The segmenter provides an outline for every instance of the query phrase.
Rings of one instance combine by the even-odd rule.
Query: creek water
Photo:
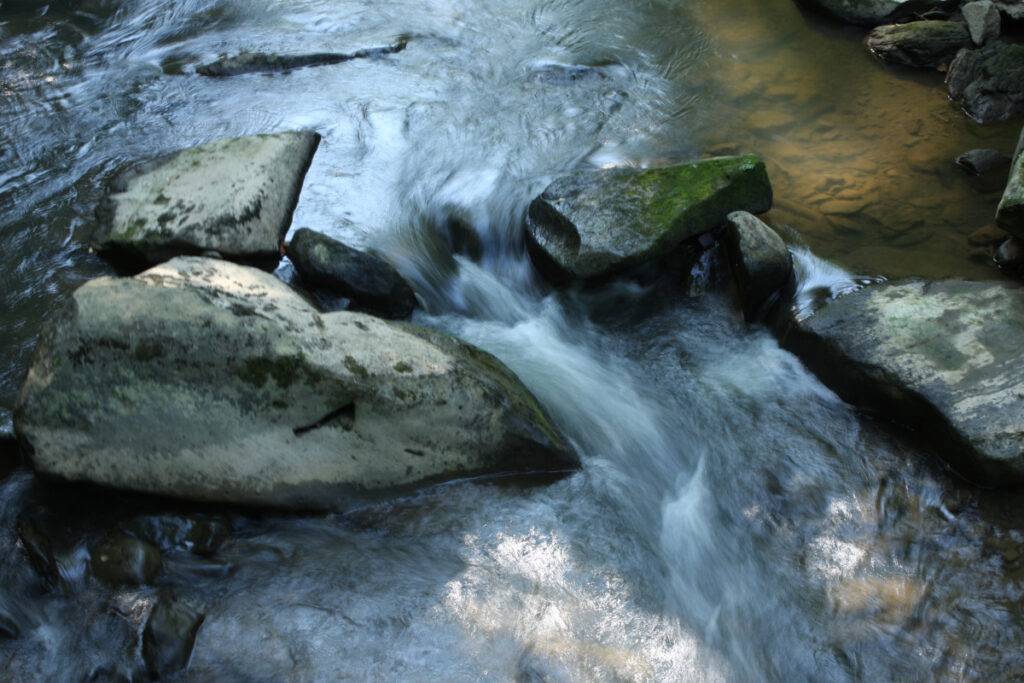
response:
[[[425,306],[414,321],[449,331],[498,355],[535,393],[581,454],[582,469],[564,477],[455,481],[397,501],[334,515],[296,516],[230,511],[235,533],[212,559],[168,551],[160,580],[205,613],[184,680],[702,680],[1005,679],[1022,670],[1022,521],[1010,494],[977,490],[951,476],[907,437],[855,412],[816,380],[760,326],[744,324],[716,252],[707,252],[697,272],[553,292],[533,271],[519,238],[526,205],[555,175],[580,166],[653,165],[731,149],[761,152],[768,161],[778,201],[769,218],[790,240],[807,301],[859,284],[861,276],[925,275],[999,278],[997,270],[967,259],[964,236],[990,220],[996,197],[952,167],[952,156],[973,147],[1013,148],[1011,126],[978,127],[962,119],[933,77],[883,69],[858,44],[863,34],[802,13],[790,0],[667,0],[632,4],[598,0],[273,0],[83,0],[75,3],[3,2],[0,6],[0,221],[2,236],[0,408],[10,412],[44,319],[75,286],[110,269],[84,246],[106,178],[127,164],[211,139],[307,127],[324,135],[292,222],[383,251],[414,285]],[[81,545],[60,559],[62,588],[45,591],[25,558],[14,525],[27,509],[58,497],[70,517],[115,504],[110,492],[53,492],[20,468],[0,483],[0,614],[19,623],[20,637],[0,640],[1,677],[17,680],[116,680],[140,676],[139,634],[155,589],[108,589],[85,577]],[[226,51],[343,52],[397,41],[409,41],[399,54],[278,74],[205,79],[194,68]]]

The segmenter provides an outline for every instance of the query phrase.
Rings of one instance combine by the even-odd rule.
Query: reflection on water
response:
[[[770,215],[794,246],[802,307],[864,284],[866,276],[920,273],[990,276],[995,272],[966,260],[963,236],[991,217],[991,197],[975,191],[950,161],[966,147],[1008,145],[1009,128],[981,130],[958,119],[931,78],[888,72],[871,62],[856,33],[805,19],[789,0],[669,0],[625,5],[604,0],[228,1],[93,0],[45,15],[0,4],[0,81],[11,106],[0,110],[0,205],[3,326],[0,410],[10,409],[43,317],[77,284],[108,269],[82,244],[106,178],[125,163],[223,136],[312,126],[324,135],[294,222],[382,249],[414,284],[427,305],[416,321],[453,332],[501,357],[536,394],[583,456],[583,469],[560,480],[457,481],[396,502],[324,517],[280,516],[230,510],[235,534],[212,558],[168,550],[160,581],[205,614],[187,676],[196,680],[338,679],[445,680],[800,680],[996,678],[1021,668],[1022,526],[1013,501],[959,484],[904,439],[862,418],[819,383],[763,329],[744,324],[712,250],[701,264],[700,296],[688,297],[685,274],[554,292],[537,278],[519,242],[524,208],[553,176],[579,165],[650,164],[733,149],[758,151],[768,159],[779,204]],[[20,637],[0,639],[0,664],[13,680],[141,678],[139,633],[157,594],[153,587],[109,589],[86,578],[85,544],[139,504],[108,494],[55,492],[22,471],[0,482],[0,629],[15,624]],[[348,51],[407,38],[401,54],[288,73],[207,80],[193,70],[225,51]],[[46,590],[28,563],[14,526],[28,512],[56,525],[64,588]]]

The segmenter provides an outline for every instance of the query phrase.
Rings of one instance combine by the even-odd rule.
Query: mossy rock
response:
[[[934,68],[949,64],[956,56],[959,50],[972,45],[972,39],[966,26],[959,22],[926,20],[899,24],[879,26],[872,30],[867,39],[867,45],[874,55],[886,62],[917,67],[927,67]]]

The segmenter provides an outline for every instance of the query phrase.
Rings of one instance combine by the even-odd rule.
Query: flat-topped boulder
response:
[[[97,250],[132,268],[141,269],[177,256],[215,252],[228,259],[273,269],[280,259],[283,240],[289,226],[306,173],[321,137],[310,130],[219,140],[187,149],[123,172],[111,183],[111,192],[98,209],[99,224],[92,240]]]
[[[732,157],[719,157],[657,169],[618,168],[599,171],[581,171],[556,179],[529,206],[526,227],[526,241],[529,252],[538,268],[552,281],[599,278],[644,263],[668,253],[686,239],[705,233],[721,225],[729,213],[740,210],[761,214],[772,206],[772,191],[763,160],[757,154]]]
[[[1024,240],[1024,129],[1022,129],[1003,194],[997,209],[996,220],[999,226],[1019,239]]]
[[[935,20],[924,20],[905,23],[878,26],[871,31],[866,40],[867,46],[876,57],[889,63],[918,67],[937,67],[949,64],[956,56],[959,50],[972,45],[972,38],[965,24],[958,22]]]
[[[130,278],[101,278],[82,285],[42,339],[19,398],[14,425],[35,470],[58,478],[194,500],[336,510],[445,479],[501,472],[566,469],[578,462],[528,390],[496,358],[443,332],[350,312],[323,313],[277,278],[258,269],[201,257],[180,257]]]
[[[414,291],[391,265],[378,256],[355,249],[326,235],[303,227],[296,231],[288,245],[286,252],[306,287],[349,299],[356,308],[391,318],[408,318],[417,305]]]
[[[792,325],[781,341],[844,399],[912,428],[966,478],[986,485],[1007,485],[1024,483],[1024,337],[1024,286],[1001,282],[972,282],[951,280],[935,282],[912,281],[871,286],[839,298],[807,318]]]

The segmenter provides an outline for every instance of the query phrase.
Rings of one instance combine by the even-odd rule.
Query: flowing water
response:
[[[964,236],[992,219],[993,191],[960,176],[950,157],[972,147],[1012,148],[1012,127],[977,128],[946,103],[936,77],[887,72],[870,61],[858,33],[803,14],[788,0],[667,0],[629,4],[598,0],[180,0],[92,0],[48,4],[28,0],[0,3],[0,222],[2,237],[0,409],[10,411],[44,317],[79,283],[111,270],[84,246],[106,178],[124,165],[218,137],[313,127],[324,136],[293,221],[381,251],[412,281],[425,306],[415,322],[446,329],[498,355],[529,385],[582,455],[581,471],[555,480],[525,477],[454,482],[390,503],[323,517],[230,512],[235,534],[211,559],[168,551],[160,581],[206,613],[184,680],[701,680],[1006,679],[1024,670],[1021,543],[1024,527],[1010,495],[976,490],[948,475],[907,438],[855,412],[819,383],[761,327],[744,325],[715,251],[706,253],[696,278],[670,272],[651,279],[552,292],[534,273],[519,238],[525,206],[555,175],[580,166],[651,165],[734,149],[764,154],[778,195],[770,219],[793,245],[805,303],[859,284],[858,276],[930,275],[998,278],[998,271],[967,258]],[[19,623],[21,637],[0,640],[0,676],[15,680],[121,680],[140,677],[139,633],[155,589],[106,589],[85,577],[83,540],[60,558],[61,587],[47,591],[30,568],[14,529],[26,509],[49,504],[70,520],[120,505],[111,493],[53,491],[20,469],[0,483],[0,614]],[[280,74],[204,79],[194,68],[227,51],[343,52],[408,40],[400,53]]]

